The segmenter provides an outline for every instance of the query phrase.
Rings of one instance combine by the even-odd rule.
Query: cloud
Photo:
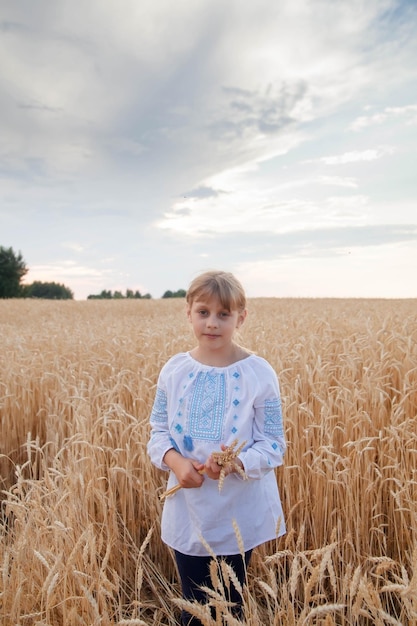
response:
[[[337,186],[351,188],[358,188],[358,183],[356,179],[352,177],[330,176],[320,176],[316,179],[318,183],[329,186]],[[310,181],[306,181],[306,185],[310,182],[314,182],[314,179]]]
[[[391,147],[387,146],[381,146],[381,147],[359,151],[354,151],[348,152],[338,155],[327,156],[312,160],[305,161],[305,163],[311,163],[315,162],[319,163],[323,163],[327,165],[337,165],[367,161],[373,161],[379,159],[388,154],[392,154],[395,150]]]
[[[75,252],[83,252],[84,248],[85,247],[75,242],[64,242],[61,244],[64,249],[66,249],[71,250]]]
[[[264,0],[255,11],[249,4],[220,6],[217,2],[197,6],[185,1],[177,3],[174,11],[167,13],[165,6],[148,2],[126,3],[127,15],[115,21],[111,6],[91,1],[83,18],[64,3],[50,13],[43,2],[28,26],[23,2],[13,11],[9,8],[10,22],[17,25],[8,33],[9,43],[3,62],[10,76],[8,106],[10,114],[6,141],[17,150],[41,161],[43,170],[66,176],[88,176],[135,165],[139,180],[147,186],[151,169],[157,167],[169,182],[175,174],[172,164],[173,152],[188,169],[196,184],[208,171],[212,175],[223,168],[261,160],[285,153],[300,140],[298,125],[330,111],[361,86],[362,78],[353,72],[357,53],[344,34],[364,32],[381,9],[372,3],[358,14],[356,1],[337,10],[326,2],[311,14],[308,4],[300,3],[295,12],[286,1],[278,6]],[[299,30],[297,54],[291,53],[290,39],[295,28]],[[332,32],[323,27],[323,16],[328,10],[332,15]],[[206,146],[196,163],[193,150],[198,143]],[[26,144],[22,131],[31,126],[31,141]],[[332,49],[331,61],[328,54],[329,45]],[[37,46],[40,36],[44,45]]]
[[[200,186],[186,193],[184,197],[189,198],[217,198],[222,192],[208,186]]]
[[[272,233],[284,233],[297,230],[302,230],[309,224],[314,223],[316,228],[333,225],[341,222],[363,224],[367,219],[369,200],[366,196],[358,194],[325,197],[319,204],[310,198],[290,197],[281,200],[279,190],[268,189],[266,193],[241,187],[224,196],[220,205],[212,197],[200,199],[192,198],[179,201],[155,224],[158,228],[195,237],[208,236],[216,236],[222,233],[236,233],[236,237],[245,232],[256,233],[268,230]]]
[[[215,239],[205,241],[204,251],[208,258],[212,258],[226,256],[222,250],[227,250],[233,253],[233,257],[236,263],[241,263],[245,260],[255,263],[258,258],[271,259],[277,259],[299,257],[307,258],[312,257],[323,258],[344,255],[356,248],[376,247],[404,243],[417,243],[417,225],[391,224],[380,224],[382,225],[342,226],[308,228],[281,233],[262,232],[225,234],[218,234]]]
[[[110,273],[105,270],[100,271],[97,268],[79,265],[72,261],[60,261],[50,264],[30,266],[24,280],[25,285],[36,281],[47,282],[55,282],[69,286],[75,282],[79,285],[89,285],[100,284],[102,281],[110,278]]]
[[[417,104],[415,105],[410,105],[399,107],[387,107],[381,112],[370,115],[360,116],[355,119],[350,126],[351,130],[359,131],[370,126],[379,125],[398,119],[402,119],[407,124],[417,124]]]
[[[208,127],[212,136],[218,139],[227,139],[228,141],[242,138],[252,134],[274,134],[290,127],[297,121],[301,121],[303,115],[297,110],[307,93],[307,84],[303,81],[296,81],[290,85],[285,83],[274,85],[270,84],[261,92],[250,92],[230,87],[222,88],[226,99],[222,108],[222,119],[211,122]]]

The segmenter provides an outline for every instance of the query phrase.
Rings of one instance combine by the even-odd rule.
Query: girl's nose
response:
[[[207,320],[207,325],[210,327],[217,327],[218,323],[217,316],[215,315],[211,315]]]

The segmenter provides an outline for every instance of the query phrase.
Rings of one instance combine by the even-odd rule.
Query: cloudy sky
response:
[[[122,0],[36,0],[8,0],[0,4],[0,245],[21,251],[29,270],[25,281],[56,281],[70,287],[78,300],[106,289],[126,291],[127,287],[159,298],[167,290],[183,289],[198,272],[212,267],[231,270],[242,280],[249,296],[316,297],[417,297],[417,2],[411,0]]]

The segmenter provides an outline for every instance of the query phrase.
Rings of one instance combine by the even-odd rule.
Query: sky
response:
[[[0,5],[0,245],[21,253],[29,270],[24,281],[58,282],[70,288],[78,301],[105,290],[135,290],[159,299],[166,290],[185,289],[196,275],[211,268],[232,271],[241,281],[251,297],[417,298],[417,0],[88,0],[25,0],[3,0]]]

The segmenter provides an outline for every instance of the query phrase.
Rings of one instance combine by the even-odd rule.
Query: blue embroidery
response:
[[[240,377],[240,374],[237,372],[236,371],[233,375],[233,377],[237,378],[236,379]]]
[[[177,423],[175,426],[175,430],[179,433],[182,433],[183,429],[184,428],[180,425],[182,424]]]
[[[232,433],[235,434],[236,433],[238,429],[235,427],[232,428]]]
[[[165,422],[167,419],[167,395],[163,390],[158,387],[156,393],[154,403],[151,414],[151,421],[158,422]]]
[[[268,434],[276,436],[283,436],[283,427],[282,410],[280,398],[278,398],[271,400],[265,400],[265,417],[264,428],[265,434]]]
[[[171,437],[170,436],[170,441],[174,449],[178,452],[180,452],[179,448],[177,444],[173,438]]]
[[[235,399],[233,402],[234,405],[237,406],[238,406],[240,402],[238,401],[240,400]]]
[[[196,439],[212,441],[220,441],[222,436],[222,426],[224,419],[226,400],[226,392],[225,377],[224,373],[206,372],[199,372],[195,380],[192,398],[188,418],[190,435]]]
[[[194,444],[192,438],[192,437],[186,435],[183,439],[184,447],[188,452],[191,452],[194,448]]]

